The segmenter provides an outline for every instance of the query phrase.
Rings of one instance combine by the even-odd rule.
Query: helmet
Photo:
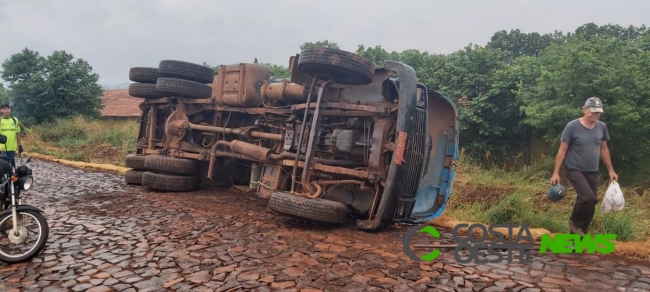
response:
[[[566,192],[566,187],[560,184],[557,184],[552,186],[549,190],[547,194],[547,196],[551,201],[556,202],[560,200],[565,196]]]

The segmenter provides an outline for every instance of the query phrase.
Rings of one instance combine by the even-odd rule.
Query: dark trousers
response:
[[[597,172],[582,171],[576,170],[571,170],[567,169],[566,174],[567,178],[573,187],[577,194],[577,198],[572,211],[570,218],[574,225],[582,230],[586,234],[595,212],[595,206],[598,201],[598,195]]]

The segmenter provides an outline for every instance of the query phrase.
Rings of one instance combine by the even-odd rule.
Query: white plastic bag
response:
[[[601,206],[601,213],[608,213],[614,211],[620,211],[623,209],[625,202],[623,194],[621,189],[619,185],[616,181],[612,181],[609,186],[602,201]]]

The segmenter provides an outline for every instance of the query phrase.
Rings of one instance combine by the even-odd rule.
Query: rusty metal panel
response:
[[[286,175],[282,175],[282,170],[280,166],[276,166],[265,164],[263,168],[257,193],[260,197],[264,198],[268,198],[273,191],[278,189],[285,183],[288,176]]]
[[[234,64],[232,65],[224,65],[220,66],[218,75],[213,88],[213,95],[219,105],[249,107],[257,107],[261,105],[262,97],[261,89],[264,82],[270,80],[270,68],[257,64]]]
[[[404,154],[406,147],[407,133],[403,131],[399,131],[396,146],[396,150],[394,156],[394,160],[395,164],[400,165],[404,162]]]

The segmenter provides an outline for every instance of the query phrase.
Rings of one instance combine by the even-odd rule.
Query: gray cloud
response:
[[[485,1],[409,1],[365,0],[302,1],[232,0],[228,1],[184,0],[58,0],[31,11],[25,12],[52,0],[0,0],[0,62],[26,47],[48,56],[55,50],[64,50],[88,61],[100,76],[100,84],[113,84],[128,83],[128,68],[135,66],[156,66],[161,59],[176,59],[199,63],[207,62],[211,65],[258,61],[287,65],[289,57],[299,52],[299,46],[307,41],[329,40],[338,43],[343,49],[355,51],[360,43],[368,46],[381,45],[389,51],[414,48],[432,53],[451,53],[471,43],[484,45],[496,31],[520,28],[524,32],[548,33],[555,30],[570,31],[585,23],[631,25],[640,26],[647,19],[650,1],[529,1],[517,0]]]

